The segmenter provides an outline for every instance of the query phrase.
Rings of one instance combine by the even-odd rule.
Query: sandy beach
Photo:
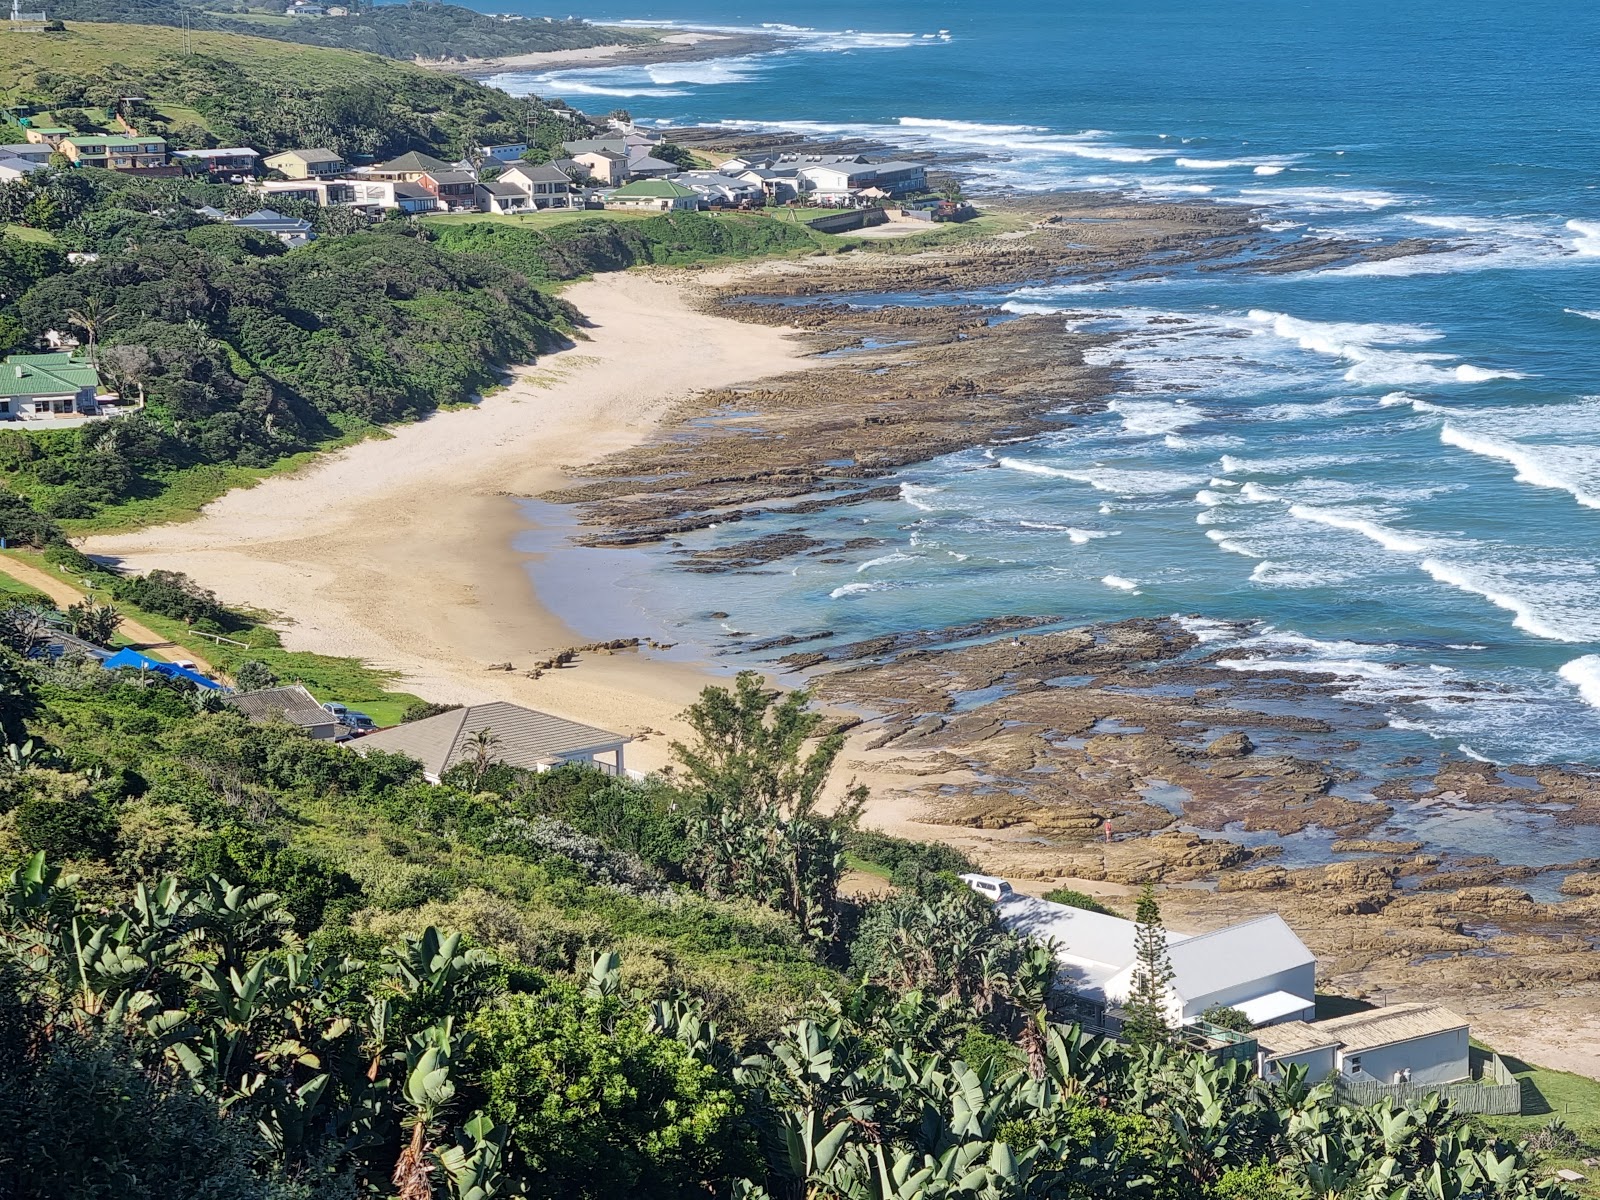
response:
[[[477,76],[509,71],[539,71],[553,69],[582,69],[595,66],[634,65],[707,58],[727,53],[747,53],[770,49],[777,43],[774,37],[758,34],[724,34],[694,31],[668,32],[648,43],[623,43],[486,58],[468,58],[443,61],[417,60],[417,65],[436,70]]]
[[[227,494],[193,522],[89,540],[87,553],[116,556],[138,571],[160,568],[182,570],[229,602],[282,614],[284,643],[292,649],[359,658],[397,673],[400,686],[437,701],[514,700],[628,733],[667,729],[708,679],[703,671],[630,652],[586,655],[580,666],[527,680],[520,672],[536,658],[584,640],[539,605],[528,573],[540,568],[510,545],[528,525],[515,500],[562,484],[562,467],[580,465],[645,438],[669,409],[689,394],[793,370],[806,364],[790,330],[742,323],[697,311],[685,287],[640,273],[613,273],[577,285],[564,293],[587,317],[587,340],[519,372],[512,384],[472,409],[443,412],[332,456],[305,471]],[[666,762],[667,738],[652,738],[630,748],[630,764],[649,770]],[[489,665],[508,661],[519,670],[491,672]]]

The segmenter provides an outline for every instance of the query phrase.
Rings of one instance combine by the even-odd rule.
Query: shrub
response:
[[[1223,1005],[1215,1005],[1202,1012],[1202,1019],[1218,1027],[1242,1033],[1249,1033],[1255,1028],[1254,1022],[1241,1010]]]
[[[940,843],[921,843],[870,830],[852,830],[845,835],[845,850],[857,858],[887,869],[895,886],[920,891],[927,890],[932,884],[929,876],[968,873],[978,871],[978,865],[960,851]]]
[[[235,685],[241,691],[256,691],[275,687],[279,682],[279,678],[266,663],[256,660],[248,660],[241,664],[233,673]]]
[[[1065,905],[1111,916],[1119,916],[1116,912],[1092,896],[1077,890],[1062,887],[1053,889],[1045,894],[1042,898],[1049,902]]]
[[[116,832],[116,823],[98,802],[89,797],[57,798],[34,796],[23,801],[16,812],[16,832],[27,849],[44,852],[49,859],[55,860],[103,857],[109,852]]]
[[[46,547],[43,557],[48,564],[60,567],[77,574],[89,574],[100,569],[94,561],[71,545],[63,541]]]

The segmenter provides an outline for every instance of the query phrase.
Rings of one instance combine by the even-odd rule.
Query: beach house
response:
[[[1167,931],[1168,955],[1174,975],[1167,991],[1167,1015],[1175,1027],[1199,1020],[1207,1010],[1217,1007],[1237,1008],[1255,1025],[1309,1020],[1315,1013],[1316,958],[1279,915],[1272,914],[1217,931],[1194,935]],[[1115,1012],[1133,993],[1137,926],[1134,921],[1010,892],[997,903],[996,916],[1009,932],[1055,946],[1062,984],[1077,998]]]
[[[351,204],[355,203],[355,185],[351,180],[334,178],[308,178],[304,179],[251,181],[249,186],[252,191],[270,200],[279,199],[293,199],[315,204],[321,207]]]
[[[439,208],[451,211],[476,207],[476,176],[471,172],[447,168],[425,170],[414,181],[417,186],[435,197]]]
[[[23,178],[32,173],[43,169],[45,164],[33,159],[14,156],[3,153],[3,148],[0,148],[0,182],[12,182]]]
[[[316,740],[335,740],[344,730],[334,714],[322,706],[304,686],[295,684],[234,694],[225,698],[224,703],[258,724],[282,722],[300,729]]]
[[[46,420],[61,417],[98,416],[101,412],[100,380],[97,369],[84,357],[72,350],[35,354],[13,354],[0,363],[0,420],[19,421]]]
[[[328,178],[343,174],[349,166],[339,154],[324,148],[308,148],[289,150],[268,156],[264,161],[267,168],[294,180]]]
[[[668,180],[655,179],[636,181],[619,188],[607,195],[604,202],[607,209],[623,210],[674,211],[692,211],[698,209],[700,201],[698,194],[692,189]]]
[[[483,145],[476,147],[477,154],[482,158],[509,163],[518,161],[522,155],[528,151],[529,147],[527,142],[495,145]]]
[[[358,174],[365,178],[377,180],[393,180],[411,183],[418,182],[425,173],[454,170],[454,165],[423,152],[411,151],[390,160],[358,169]]]
[[[535,208],[532,199],[526,190],[504,180],[475,184],[474,203],[478,211],[502,215],[531,211]]]
[[[570,207],[572,202],[572,183],[568,174],[552,164],[538,165],[523,163],[509,168],[498,177],[496,183],[517,188],[525,194],[533,208]]]
[[[292,249],[306,245],[316,237],[311,223],[300,218],[289,217],[269,209],[261,209],[247,215],[223,218],[226,223],[264,235],[274,237]]]
[[[353,197],[350,203],[359,208],[373,210],[397,209],[407,214],[437,211],[438,205],[437,197],[418,185],[398,180],[369,180],[360,178],[349,181]]]
[[[1423,1003],[1410,1003],[1358,1012],[1314,1023],[1291,1022],[1256,1031],[1262,1074],[1269,1078],[1280,1076],[1291,1065],[1303,1065],[1313,1080],[1336,1074],[1348,1081],[1370,1081],[1380,1084],[1442,1085],[1471,1080],[1470,1032],[1468,1019],[1446,1007]]]
[[[167,172],[168,150],[165,139],[153,136],[82,135],[73,134],[62,140],[57,148],[77,166],[123,171],[137,171],[147,174]]]
[[[436,783],[451,767],[476,758],[480,751],[491,761],[538,773],[566,764],[582,764],[616,775],[624,772],[624,747],[630,737],[501,701],[456,708],[434,716],[383,729],[348,744],[359,754],[381,751],[402,754],[421,763],[425,777]]]
[[[260,172],[261,156],[256,150],[246,147],[230,147],[213,149],[173,151],[172,157],[181,165],[196,171],[215,176],[237,175],[251,178]]]
[[[599,186],[606,187],[616,186],[626,181],[628,160],[624,154],[609,150],[589,150],[573,154],[572,161],[586,172]]]
[[[678,173],[672,176],[671,180],[696,192],[703,206],[734,206],[763,204],[766,199],[765,191],[759,183],[710,171]]]

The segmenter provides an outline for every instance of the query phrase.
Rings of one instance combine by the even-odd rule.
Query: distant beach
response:
[[[437,70],[477,77],[486,77],[506,72],[532,72],[561,69],[579,69],[701,60],[722,56],[757,53],[774,50],[782,40],[769,34],[744,32],[730,33],[664,29],[629,30],[660,35],[648,44],[624,43],[487,58],[471,58],[455,60],[417,60],[418,65]]]

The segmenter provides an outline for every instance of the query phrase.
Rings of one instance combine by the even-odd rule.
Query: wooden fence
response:
[[[1352,1104],[1369,1105],[1388,1098],[1402,1104],[1437,1092],[1460,1111],[1490,1115],[1520,1115],[1522,1100],[1521,1085],[1497,1054],[1489,1054],[1482,1059],[1480,1078],[1473,1080],[1441,1085],[1409,1083],[1386,1084],[1373,1080],[1353,1080],[1341,1075],[1336,1082],[1340,1098]]]

